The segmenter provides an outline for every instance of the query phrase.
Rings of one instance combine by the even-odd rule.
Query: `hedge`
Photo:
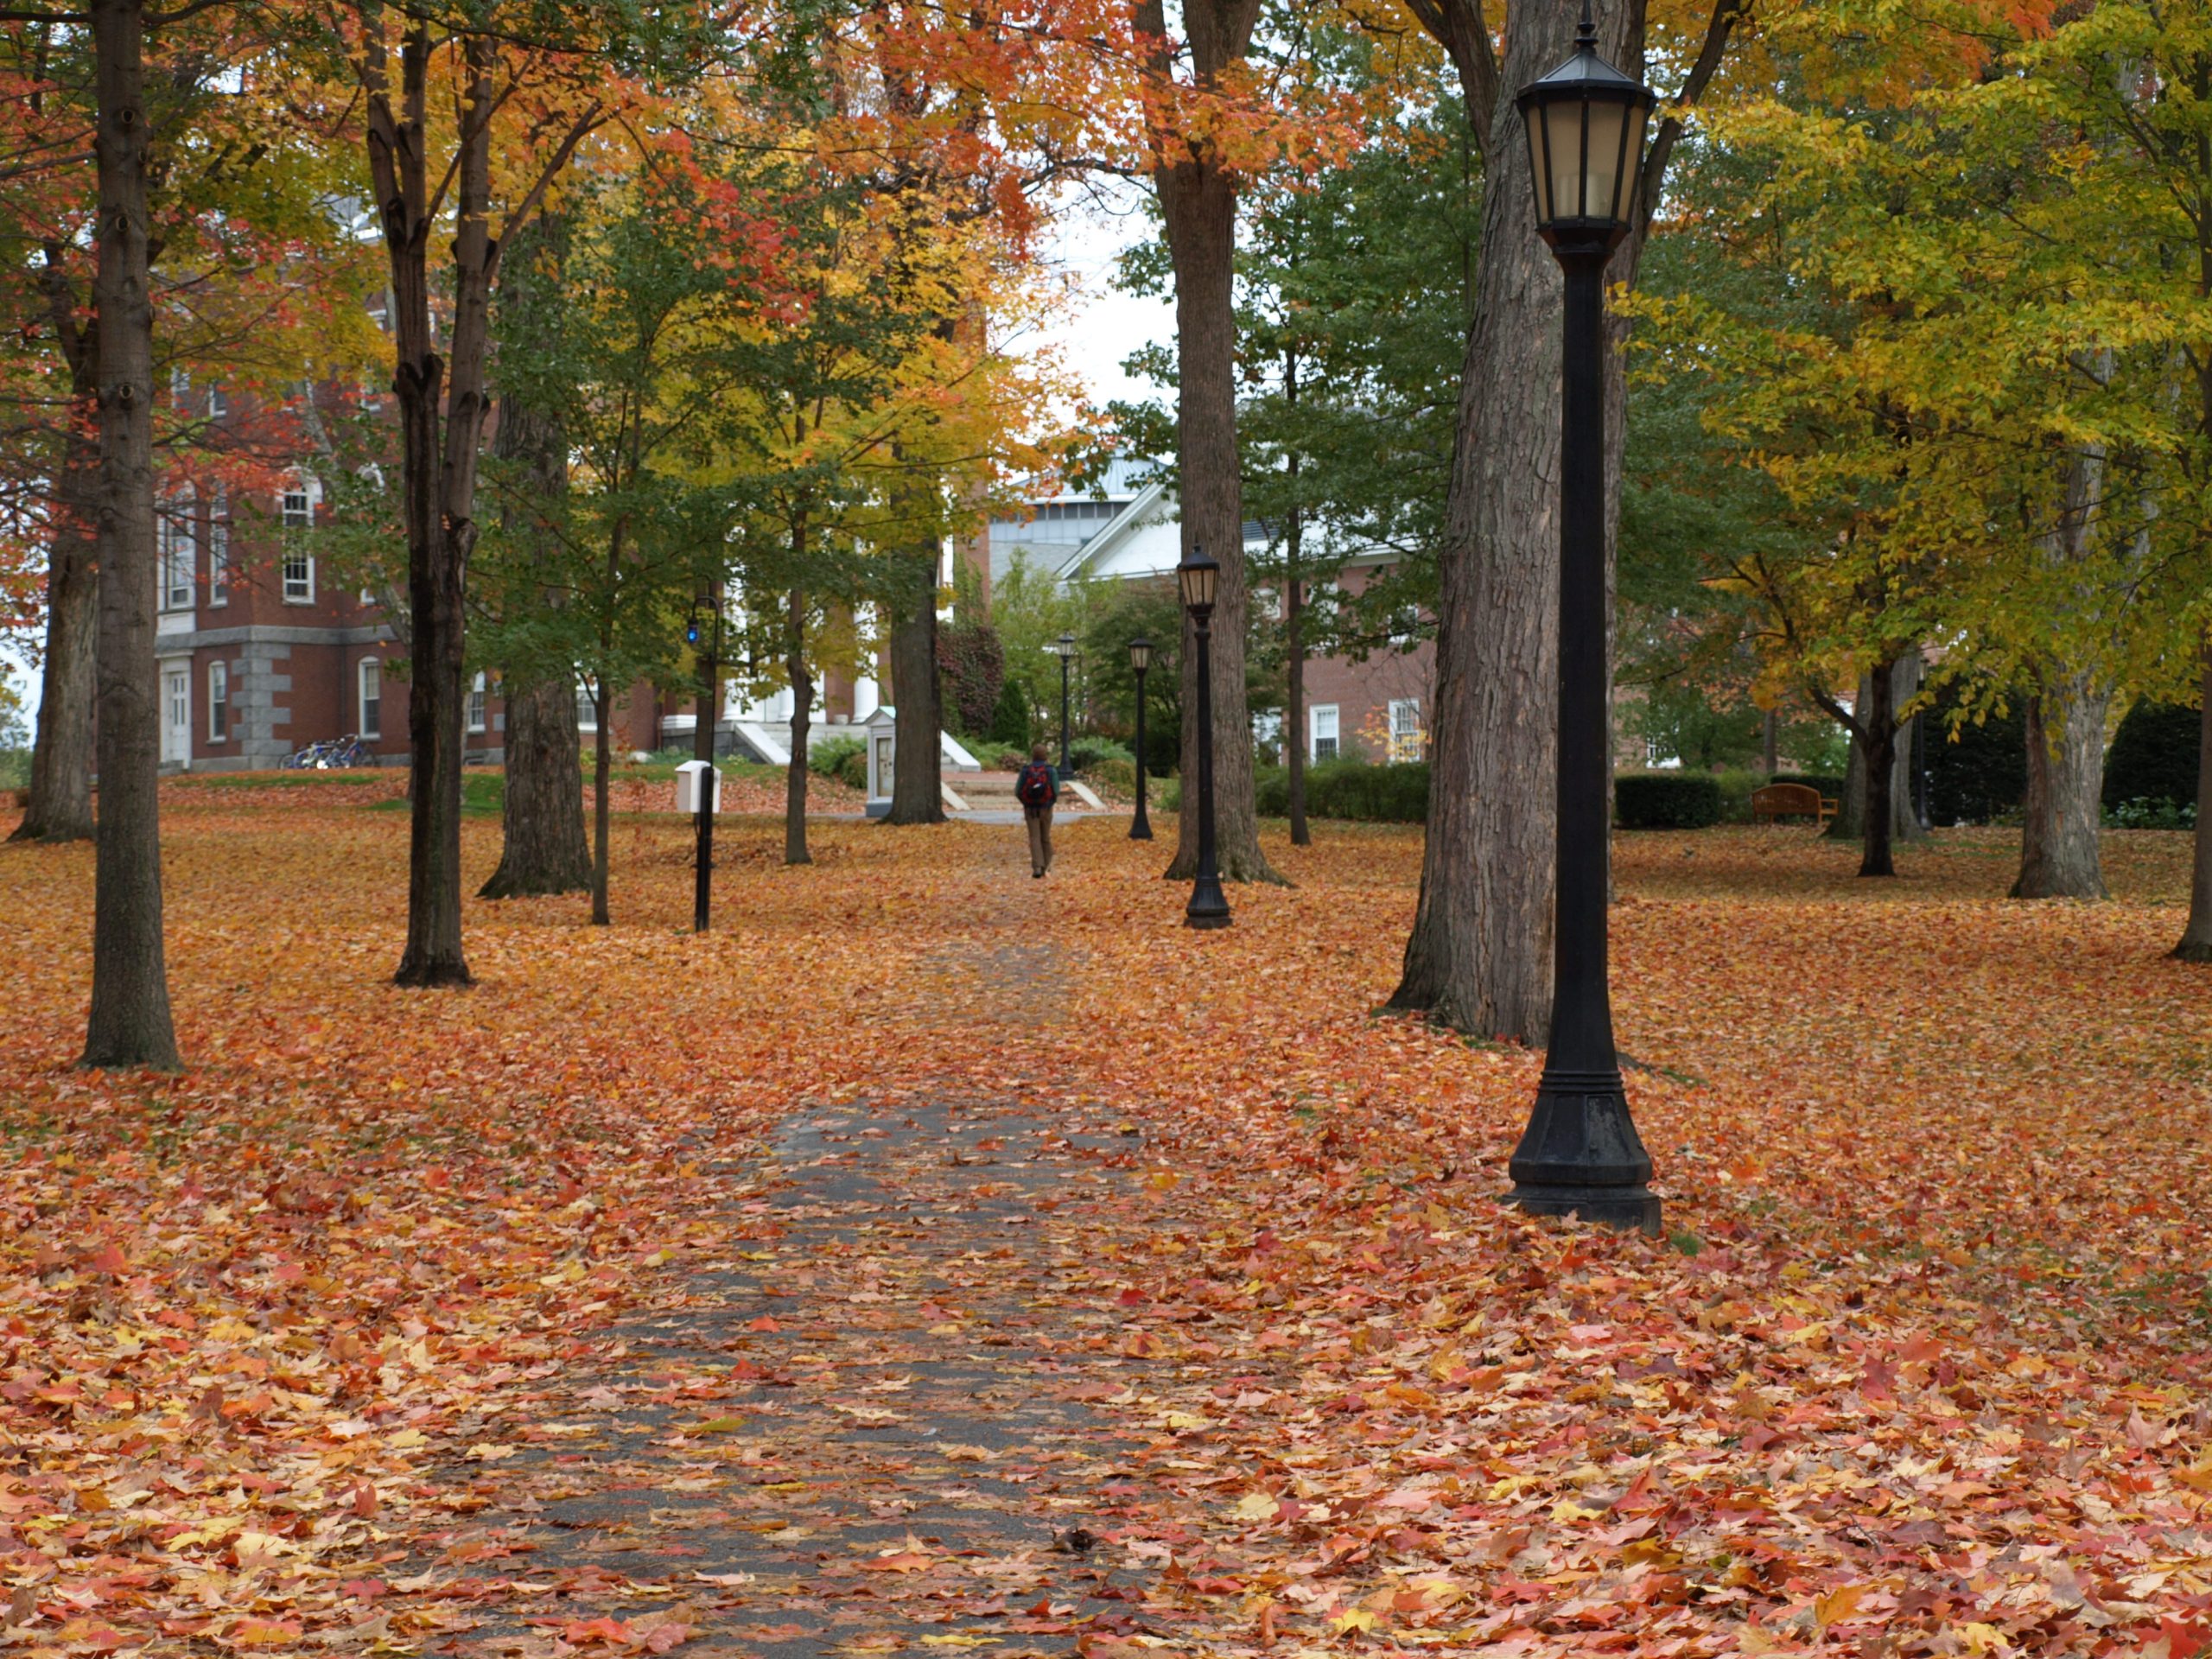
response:
[[[1310,817],[1367,822],[1425,823],[1427,812],[1430,775],[1428,762],[1371,765],[1354,760],[1340,760],[1308,766],[1306,774],[1306,810]],[[1288,772],[1285,768],[1267,768],[1255,776],[1255,804],[1260,816],[1278,817],[1288,816]]]
[[[1710,826],[1721,821],[1722,795],[1719,781],[1710,773],[1682,772],[1624,772],[1615,779],[1616,822],[1624,829],[1693,829]]]
[[[2195,804],[2198,798],[2200,715],[2196,709],[2141,700],[2132,707],[2119,726],[2107,755],[2102,803],[2108,812],[2131,803],[2171,804],[2175,808]]]

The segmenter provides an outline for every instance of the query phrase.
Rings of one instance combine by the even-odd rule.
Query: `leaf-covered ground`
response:
[[[1624,838],[1615,994],[1633,1102],[1669,1202],[1662,1241],[1526,1222],[1494,1205],[1538,1061],[1372,1013],[1391,988],[1419,863],[1411,834],[1325,826],[1314,849],[1268,849],[1299,886],[1236,893],[1234,930],[1191,936],[1160,863],[1107,819],[1067,826],[1054,879],[1032,882],[1016,827],[815,825],[813,868],[785,871],[772,822],[727,827],[712,937],[689,935],[689,834],[669,818],[617,820],[613,930],[565,899],[469,907],[474,992],[427,996],[388,987],[399,943],[404,817],[315,788],[168,791],[170,969],[188,1074],[160,1081],[74,1072],[88,980],[90,849],[0,851],[11,971],[0,1019],[0,1628],[22,1652],[773,1652],[778,1640],[842,1652],[2103,1654],[2191,1659],[2212,1631],[2212,1307],[2204,1277],[2212,976],[2162,959],[2179,925],[2188,849],[2178,836],[2109,838],[2110,906],[2009,904],[2010,836],[1960,831],[1904,853],[1899,882],[1855,882],[1851,853],[1789,829]],[[885,1214],[812,1219],[793,1135],[832,1122],[871,1141]],[[592,1518],[625,1469],[693,1497]],[[466,826],[472,881],[497,858],[496,821]]]

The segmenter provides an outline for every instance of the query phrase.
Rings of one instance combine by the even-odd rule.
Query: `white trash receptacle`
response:
[[[720,812],[721,773],[709,763],[696,760],[682,763],[677,768],[676,790],[676,811],[689,816],[696,816],[699,810],[701,779],[703,774],[712,773],[713,780],[709,810],[716,813]]]

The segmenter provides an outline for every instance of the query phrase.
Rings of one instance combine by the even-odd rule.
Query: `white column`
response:
[[[881,706],[880,682],[870,674],[862,671],[854,681],[852,721],[856,724],[868,718]],[[855,618],[857,635],[864,641],[874,638],[876,631],[876,612],[873,604],[861,607]]]

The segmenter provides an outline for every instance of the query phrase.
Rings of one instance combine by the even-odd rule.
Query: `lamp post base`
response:
[[[1503,1200],[1536,1215],[1574,1215],[1605,1225],[1657,1234],[1661,1223],[1661,1200],[1647,1190],[1653,1165],[1633,1125],[1618,1066],[1566,1067],[1546,1066],[1527,1128],[1509,1166],[1515,1186]]]
[[[1202,876],[1186,908],[1185,925],[1194,929],[1209,930],[1229,927],[1232,922],[1230,909],[1217,880],[1210,880]]]
[[[1500,1201],[1533,1215],[1572,1217],[1622,1231],[1634,1230],[1656,1237],[1662,1232],[1662,1200],[1644,1188],[1547,1186],[1517,1185]]]

